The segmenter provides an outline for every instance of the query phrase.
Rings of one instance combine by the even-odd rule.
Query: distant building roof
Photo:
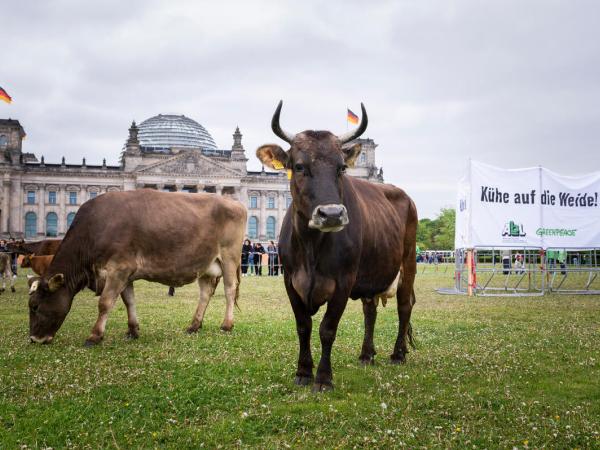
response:
[[[174,147],[181,148],[199,148],[203,150],[218,150],[216,145],[212,137],[204,127],[195,121],[183,115],[170,115],[160,114],[144,121],[138,125],[139,130],[138,137],[141,149],[146,152],[165,152]]]

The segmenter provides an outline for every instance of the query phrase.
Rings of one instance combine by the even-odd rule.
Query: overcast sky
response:
[[[0,101],[0,118],[18,118],[28,134],[24,150],[45,156],[47,162],[59,162],[63,154],[71,162],[101,162],[103,157],[116,165],[132,119],[142,121],[159,113],[185,114],[202,124],[212,135],[219,148],[230,149],[236,125],[242,132],[250,169],[261,168],[253,153],[263,142],[281,142],[270,131],[270,120],[278,100],[283,99],[282,125],[286,130],[328,129],[336,133],[346,132],[346,106],[359,113],[362,100],[370,117],[366,136],[377,141],[377,166],[383,166],[385,180],[403,188],[414,198],[421,217],[434,217],[441,207],[454,206],[457,184],[469,157],[506,168],[542,165],[566,175],[600,170],[600,1],[348,1],[193,1],[69,1],[19,2],[2,0],[0,84],[14,98],[11,106]]]

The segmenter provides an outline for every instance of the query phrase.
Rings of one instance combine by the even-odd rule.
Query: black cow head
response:
[[[368,117],[364,106],[361,102],[362,116],[361,122],[357,129],[340,136],[335,135],[328,131],[318,131],[308,130],[294,135],[283,130],[279,123],[282,104],[280,100],[272,120],[272,129],[276,135],[290,144],[290,149],[286,151],[276,144],[263,145],[257,149],[256,154],[263,164],[275,170],[287,170],[290,181],[290,186],[295,212],[307,221],[309,227],[324,232],[336,232],[342,230],[348,223],[348,215],[343,198],[342,182],[347,167],[352,167],[361,150],[361,144],[351,142],[365,132],[368,122]]]

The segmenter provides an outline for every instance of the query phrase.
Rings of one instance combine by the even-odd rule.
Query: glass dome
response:
[[[150,151],[165,151],[172,147],[195,148],[200,148],[204,150],[217,150],[217,147],[212,137],[204,127],[195,121],[183,115],[166,115],[160,114],[143,121],[139,126],[138,139],[143,150]]]

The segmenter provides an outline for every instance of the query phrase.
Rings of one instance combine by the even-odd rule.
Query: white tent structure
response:
[[[570,292],[600,293],[594,286],[600,272],[600,172],[574,177],[560,175],[542,167],[507,170],[470,160],[464,177],[459,182],[456,216],[455,247],[457,252],[456,291],[488,295],[494,293],[522,295],[543,294],[546,290]],[[572,285],[577,277],[578,286]]]

